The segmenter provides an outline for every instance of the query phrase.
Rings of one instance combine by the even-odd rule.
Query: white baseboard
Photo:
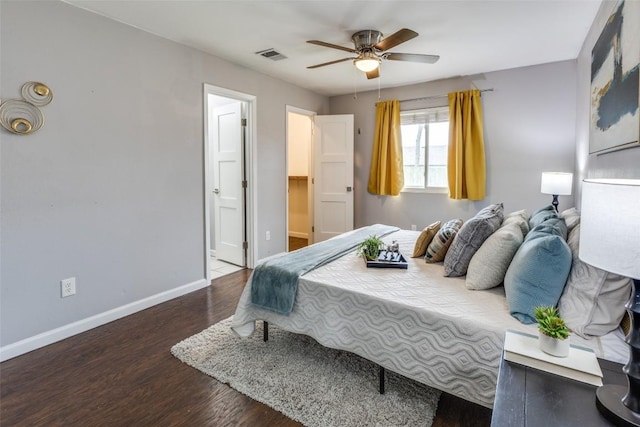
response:
[[[157,294],[107,311],[36,335],[5,346],[0,348],[0,362],[10,359],[67,338],[113,321],[137,312],[186,294],[205,287],[210,284],[206,279],[201,279]]]
[[[293,237],[298,238],[308,239],[308,233],[292,231],[289,231],[288,233],[289,237]]]

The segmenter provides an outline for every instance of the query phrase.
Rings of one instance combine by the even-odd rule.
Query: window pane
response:
[[[428,178],[428,187],[447,187],[447,164],[448,146],[449,122],[437,122],[435,123],[430,123],[428,127],[429,131],[429,141]]]
[[[424,125],[419,124],[401,125],[401,134],[403,149],[404,177],[404,187],[417,187],[424,188],[425,184],[425,175],[424,171],[425,163],[425,130]]]
[[[449,132],[448,113],[448,107],[439,107],[429,109],[408,111],[401,114],[401,134],[403,150],[404,176],[404,186],[411,188],[446,187],[448,182],[447,171],[448,141]],[[428,150],[426,146],[427,140],[429,145]]]

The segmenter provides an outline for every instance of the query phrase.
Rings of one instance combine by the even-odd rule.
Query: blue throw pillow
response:
[[[531,230],[538,225],[542,224],[544,222],[549,219],[559,217],[552,204],[539,209],[532,213],[529,219],[529,224]]]
[[[504,284],[508,307],[511,315],[524,323],[535,323],[534,308],[541,305],[556,306],[564,288],[571,267],[572,259],[571,250],[562,235],[562,229],[560,223],[550,224],[545,223],[530,232],[516,253],[505,275]],[[566,235],[566,224],[564,228]]]
[[[549,234],[553,234],[562,237],[566,241],[568,234],[568,228],[564,219],[560,217],[553,217],[549,218],[540,224],[534,227],[531,231],[534,232],[543,232]]]

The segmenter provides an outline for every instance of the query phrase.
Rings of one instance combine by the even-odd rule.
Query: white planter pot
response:
[[[553,356],[560,357],[566,357],[569,355],[570,345],[570,339],[569,337],[563,340],[556,339],[548,336],[539,331],[539,346],[542,351]]]

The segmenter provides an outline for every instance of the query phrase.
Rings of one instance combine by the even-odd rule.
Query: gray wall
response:
[[[287,104],[322,113],[329,111],[327,98],[150,34],[57,1],[25,2],[1,1],[1,98],[19,97],[21,84],[34,79],[48,84],[54,92],[54,101],[43,109],[47,121],[37,134],[19,137],[1,130],[1,228],[0,345],[4,346],[204,278],[203,137],[203,83],[208,83],[257,96],[258,115],[257,140],[257,231],[261,237],[270,229],[272,240],[259,242],[257,259],[284,250],[286,234],[285,108]],[[59,280],[73,276],[77,277],[77,295],[61,300]]]
[[[331,114],[355,113],[355,221],[357,226],[380,222],[407,228],[412,224],[422,227],[436,220],[446,220],[458,217],[465,219],[470,218],[481,208],[491,203],[504,202],[506,212],[522,209],[534,210],[551,201],[551,196],[540,194],[541,171],[561,171],[570,172],[574,170],[575,143],[576,61],[565,61],[548,64],[382,90],[380,99],[409,99],[440,95],[453,91],[470,89],[474,85],[481,89],[494,89],[483,94],[484,129],[487,166],[487,196],[484,201],[450,200],[447,194],[413,193],[402,193],[398,196],[377,196],[367,193],[367,186],[371,156],[375,118],[375,103],[378,99],[378,91],[360,93],[355,100],[351,94],[331,98]],[[424,101],[402,102],[402,110],[447,104],[446,97]],[[560,209],[567,208],[574,205],[573,196],[560,196]]]
[[[576,145],[576,169],[577,179],[573,181],[578,195],[580,192],[580,181],[585,178],[640,178],[640,148],[635,148],[599,155],[589,155],[590,87],[591,65],[591,51],[606,22],[618,3],[617,1],[604,1],[586,38],[577,61],[577,92]]]
[[[366,192],[372,144],[377,92],[326,98],[203,53],[59,2],[18,2],[0,1],[1,98],[17,97],[22,83],[38,79],[53,87],[54,103],[43,108],[46,124],[37,134],[21,138],[0,130],[1,204],[0,347],[204,278],[203,173],[203,82],[258,96],[256,233],[260,236],[271,230],[271,241],[259,238],[257,259],[285,250],[286,231],[285,110],[286,104],[321,113],[355,113],[355,176],[355,226],[379,222],[421,227],[436,219],[467,218],[489,203],[504,202],[507,211],[525,208],[532,210],[551,200],[539,192],[541,171],[576,171],[579,176],[640,177],[640,148],[599,156],[588,156],[590,51],[615,2],[605,1],[577,60],[382,90],[381,99],[423,97],[476,87],[495,89],[483,95],[488,175],[486,200],[478,202],[448,200],[447,195],[404,193],[397,197],[372,196]],[[59,295],[59,280],[73,275],[78,279],[78,295],[63,300]],[[443,104],[442,99],[402,104],[407,109]],[[560,197],[561,208],[572,206],[579,196]]]

